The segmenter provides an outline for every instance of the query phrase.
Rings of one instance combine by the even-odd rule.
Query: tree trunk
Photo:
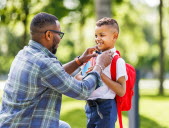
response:
[[[160,48],[160,59],[159,57],[160,61],[160,77],[159,75],[160,84],[159,91],[159,95],[163,95],[164,93],[163,85],[164,77],[164,54],[163,39],[164,41],[163,30],[162,26],[163,18],[163,14],[162,10],[163,4],[162,0],[160,0],[159,11],[159,15],[160,19],[159,24],[159,30],[160,34],[159,32],[160,36],[159,44]]]
[[[80,35],[79,38],[79,46],[82,46],[78,48],[80,49],[78,49],[80,54],[82,54],[82,53],[86,48],[84,39],[84,35],[83,30],[84,30],[85,18],[83,14],[83,12],[81,15],[79,30]],[[82,12],[83,10],[81,9],[80,11]]]
[[[24,26],[24,31],[22,43],[22,48],[28,43],[27,40],[27,29],[28,21],[29,9],[28,4],[29,4],[28,0],[25,0],[23,3],[23,11],[25,14],[25,16],[22,22],[23,22]]]
[[[95,0],[95,4],[96,16],[96,20],[98,20],[104,17],[111,17],[111,13],[112,15],[111,10],[111,0]]]

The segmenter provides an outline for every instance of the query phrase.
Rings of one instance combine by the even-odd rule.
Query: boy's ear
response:
[[[116,31],[114,34],[114,38],[117,39],[118,37],[118,33]]]

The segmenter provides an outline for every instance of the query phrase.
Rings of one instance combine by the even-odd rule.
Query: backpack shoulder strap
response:
[[[116,81],[116,65],[117,61],[120,57],[120,52],[118,51],[115,52],[119,55],[115,55],[112,60],[110,69],[111,75],[112,80]],[[121,106],[117,100],[117,97],[116,100],[117,109],[119,124],[120,128],[123,128],[122,121],[122,117]]]
[[[116,81],[116,64],[119,57],[120,59],[120,56],[119,55],[115,55],[112,60],[110,68],[111,76],[112,80]]]

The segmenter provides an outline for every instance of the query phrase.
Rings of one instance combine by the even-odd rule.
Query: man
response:
[[[90,48],[85,51],[81,56],[70,62],[62,66],[62,65],[59,61],[54,55],[56,53],[58,45],[60,41],[64,34],[65,33],[61,32],[60,25],[58,19],[54,16],[50,14],[44,13],[38,13],[33,19],[30,26],[31,38],[29,42],[28,46],[24,47],[16,56],[12,64],[4,90],[4,93],[2,101],[2,106],[0,112],[0,127],[3,128],[14,128],[12,127],[21,128],[69,128],[70,126],[66,123],[62,121],[59,121],[61,102],[62,94],[77,99],[83,100],[87,99],[90,95],[97,87],[96,85],[101,85],[100,78],[100,74],[105,67],[110,64],[112,56],[112,52],[106,52],[99,57],[93,70],[81,81],[75,80],[70,74],[74,71],[82,64],[97,54],[92,54],[95,48]]]

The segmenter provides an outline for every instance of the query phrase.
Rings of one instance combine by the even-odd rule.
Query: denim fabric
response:
[[[86,105],[85,107],[87,119],[87,128],[115,128],[115,123],[117,119],[117,112],[116,103],[114,99],[109,99],[105,101],[102,101],[104,102],[98,104],[100,113],[103,115],[103,119],[102,120],[98,114],[96,106],[92,106],[92,107],[87,104]]]

